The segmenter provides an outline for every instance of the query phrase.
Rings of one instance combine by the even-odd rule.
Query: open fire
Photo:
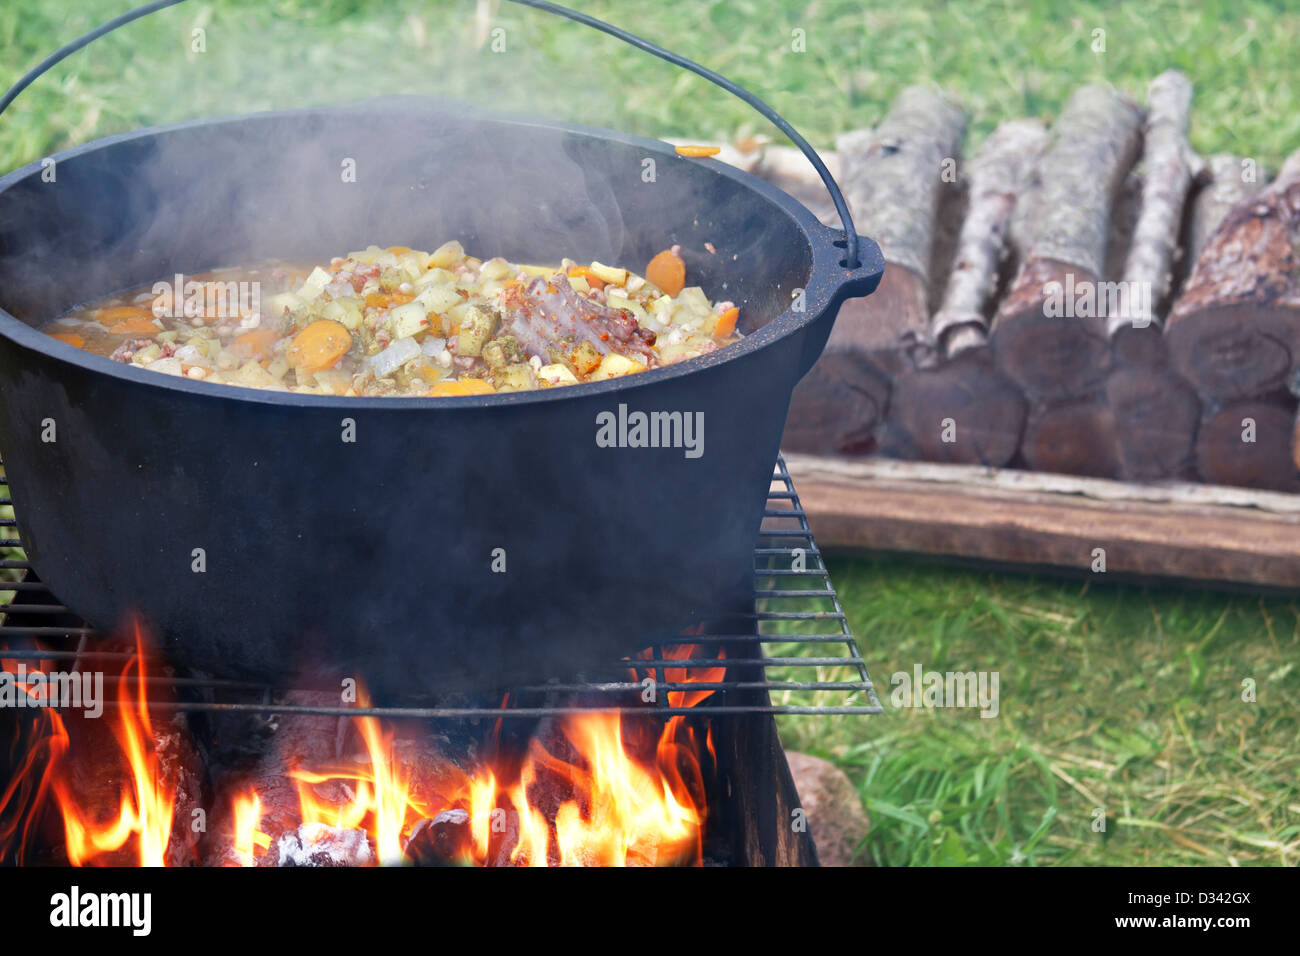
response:
[[[274,776],[239,769],[199,784],[193,745],[185,720],[161,716],[144,640],[136,627],[136,650],[117,681],[114,699],[99,721],[63,714],[52,708],[36,709],[12,749],[24,758],[0,796],[0,858],[26,863],[37,829],[55,819],[70,865],[400,865],[404,864],[552,866],[700,865],[707,814],[705,775],[717,771],[711,727],[683,714],[665,718],[592,710],[542,720],[524,741],[503,733],[500,719],[472,761],[441,754],[428,726],[358,715],[344,720],[351,749],[335,759],[322,759],[320,750],[287,755]],[[675,683],[722,681],[726,668],[638,669],[631,676]],[[667,691],[670,707],[693,707],[713,694],[705,689]],[[704,654],[700,645],[664,647],[663,659],[683,660]],[[2,660],[0,666],[14,674],[19,662]],[[196,791],[206,787],[216,794],[205,802]],[[41,694],[38,677],[27,692]],[[356,704],[370,706],[363,692]]]

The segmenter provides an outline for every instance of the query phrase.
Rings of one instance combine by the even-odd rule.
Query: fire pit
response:
[[[16,745],[0,780],[0,852],[3,862],[29,864],[363,865],[381,863],[512,865],[645,864],[810,865],[817,858],[776,732],[774,714],[876,714],[881,708],[783,462],[777,462],[754,560],[753,605],[677,639],[574,679],[496,691],[370,702],[361,687],[295,689],[171,670],[148,649],[86,627],[34,575],[25,557],[4,560],[13,593],[0,628],[6,687],[15,688],[21,675],[33,696],[85,692],[62,709],[22,706],[0,709],[0,735]],[[15,518],[0,546],[22,547]]]

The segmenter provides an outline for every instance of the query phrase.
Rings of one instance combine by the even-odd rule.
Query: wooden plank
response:
[[[1171,578],[1272,587],[1300,588],[1300,495],[1180,482],[1138,485],[1109,480],[968,466],[878,460],[856,460],[789,454],[785,459],[819,547],[912,553],[1090,573],[1097,548],[1105,549],[1106,575]]]

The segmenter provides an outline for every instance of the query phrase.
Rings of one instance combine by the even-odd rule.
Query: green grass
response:
[[[785,744],[836,760],[859,786],[874,823],[861,857],[879,864],[1094,864],[1098,865],[1287,864],[1300,862],[1300,617],[1300,602],[979,573],[883,559],[834,560],[829,566],[887,713],[867,718],[781,718]],[[984,720],[974,710],[894,708],[890,703],[891,675],[917,665],[936,671],[996,670],[1000,675],[1000,714]],[[1243,702],[1243,679],[1255,681],[1255,703]],[[1104,833],[1092,828],[1098,810],[1106,816]]]
[[[836,759],[859,785],[875,822],[862,858],[879,863],[1295,864],[1300,857],[1300,753],[1297,711],[1300,603],[986,575],[877,560],[840,560],[831,569],[889,713],[873,718],[782,719],[788,744]],[[601,0],[577,5],[711,66],[761,94],[819,146],[830,146],[837,132],[874,123],[903,85],[930,80],[956,93],[972,112],[968,150],[1005,117],[1054,114],[1079,82],[1106,79],[1140,97],[1152,76],[1169,67],[1183,68],[1197,84],[1192,142],[1202,152],[1231,151],[1274,165],[1300,145],[1300,10],[1257,0],[1164,0],[1127,4],[1027,2],[904,3],[854,0],[710,0],[670,4]],[[12,168],[78,142],[148,123],[403,93],[443,95],[642,133],[710,138],[771,131],[743,105],[705,83],[583,28],[505,5],[494,22],[505,29],[505,52],[474,46],[472,2],[322,0],[189,3],[129,26],[56,67],[0,118],[0,168]],[[126,8],[125,0],[54,0],[0,6],[0,83],[7,84],[61,43]],[[889,676],[919,663],[932,670],[997,670],[1001,676],[1001,714],[986,721],[968,712],[889,709]],[[1241,702],[1241,680],[1257,681],[1257,702]],[[206,30],[206,53],[190,51],[194,27]],[[1105,29],[1105,53],[1092,50],[1094,29]],[[1105,813],[1105,833],[1091,828],[1097,807]],[[796,30],[803,30],[805,52],[791,49]]]
[[[1082,0],[1064,7],[1050,0],[896,3],[877,0],[706,0],[662,5],[624,0],[598,0],[577,5],[711,66],[761,94],[819,145],[830,145],[838,131],[875,122],[903,85],[933,80],[957,94],[972,111],[971,146],[1004,117],[1053,114],[1080,82],[1102,78],[1141,96],[1149,79],[1170,66],[1184,69],[1198,84],[1192,142],[1203,151],[1233,151],[1274,164],[1300,144],[1300,90],[1293,53],[1300,45],[1300,9],[1258,0],[1163,0],[1115,5]],[[505,51],[475,47],[471,1],[270,0],[195,1],[144,19],[74,55],[26,93],[0,121],[0,165],[8,169],[75,142],[148,123],[223,113],[323,103],[397,93],[448,95],[657,135],[728,136],[745,131],[771,132],[749,108],[706,83],[585,28],[505,3],[494,22],[504,30]],[[127,7],[126,0],[55,0],[0,7],[0,82],[9,82],[59,44]],[[191,52],[193,28],[205,29],[206,53]],[[1105,30],[1105,52],[1094,51],[1094,30]],[[804,50],[795,52],[796,31],[802,31]]]

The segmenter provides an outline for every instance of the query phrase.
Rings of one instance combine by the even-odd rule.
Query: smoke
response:
[[[475,118],[486,113],[516,116],[525,122],[555,119],[618,127],[620,101],[677,69],[627,47],[625,72],[596,69],[593,45],[623,45],[588,28],[510,4],[480,0],[372,5],[331,0],[269,13],[256,3],[185,4],[137,22],[78,54],[124,63],[122,83],[97,91],[98,130],[247,114],[245,122],[201,126],[61,163],[52,182],[23,183],[0,202],[0,275],[22,276],[21,289],[7,283],[0,304],[32,324],[114,291],[166,277],[273,258],[318,260],[376,243],[430,249],[457,237],[472,254],[535,262],[597,258],[640,270],[651,255],[693,231],[700,236],[682,251],[702,283],[718,254],[751,257],[772,241],[762,228],[712,235],[705,215],[718,200],[710,177],[683,176],[685,160],[653,160],[632,150],[615,157],[591,141],[565,141],[545,131],[479,125]],[[657,195],[655,214],[626,222],[629,193]],[[332,113],[273,118],[264,111],[332,107]],[[705,287],[712,298],[739,300],[737,290]]]

